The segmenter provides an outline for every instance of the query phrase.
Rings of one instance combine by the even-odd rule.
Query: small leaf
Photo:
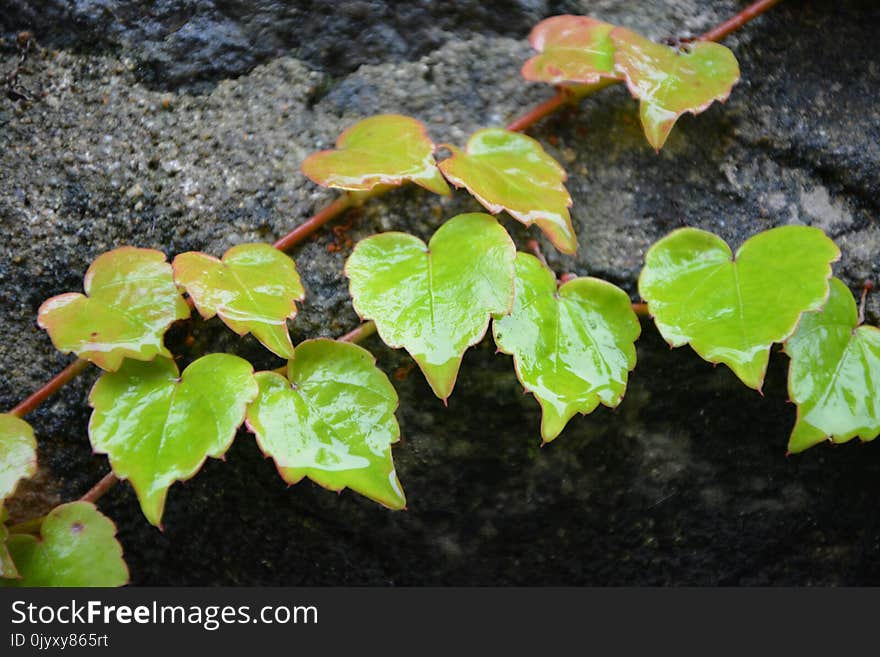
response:
[[[261,392],[248,410],[247,423],[264,454],[274,459],[283,479],[292,485],[306,477],[330,490],[339,491],[347,487],[392,509],[404,509],[406,501],[393,464],[390,445],[399,439],[399,428],[394,414],[398,404],[397,394],[387,377],[376,366],[372,354],[355,345],[324,339],[305,341],[296,347],[295,358],[288,364],[288,379],[274,372],[261,372],[255,375]]]
[[[7,545],[20,574],[20,579],[0,580],[0,586],[23,587],[116,587],[125,585],[129,579],[129,573],[122,556],[122,549],[115,537],[116,528],[112,521],[98,511],[92,503],[74,502],[59,506],[50,512],[42,523],[41,538],[23,534],[13,534],[8,538]]]
[[[190,311],[173,281],[172,269],[161,252],[149,249],[123,247],[100,255],[90,266],[84,278],[85,294],[67,293],[48,299],[39,309],[38,324],[47,330],[56,348],[65,353],[71,352],[108,371],[117,371],[125,357],[148,362],[158,355],[171,357],[163,343],[164,333],[174,321],[188,317]]]
[[[0,503],[14,492],[19,481],[32,476],[36,473],[37,464],[36,443],[33,430],[29,424],[16,416],[4,413],[0,415]]]
[[[9,535],[8,530],[4,524],[0,523],[0,587],[4,586],[3,579],[18,579],[20,576],[7,546],[7,542]]]
[[[839,279],[832,279],[829,299],[822,311],[804,314],[796,333],[786,342],[786,351],[791,358],[789,377],[789,396],[797,406],[797,421],[790,438],[788,449],[790,453],[800,452],[827,439],[841,444],[858,437],[863,441],[874,440],[880,432],[880,330],[872,326],[860,326],[856,304],[848,288]]]
[[[227,326],[239,335],[251,333],[272,352],[284,358],[292,358],[293,348],[286,324],[286,319],[293,319],[297,313],[296,301],[304,300],[305,292],[293,260],[282,252],[267,244],[243,244],[230,248],[221,260],[200,252],[190,252],[178,255],[173,264],[175,281],[184,287],[202,316],[208,320],[217,314]]]
[[[680,229],[660,240],[649,249],[639,281],[639,289],[663,337],[675,348],[687,343],[705,360],[726,363],[747,386],[761,390],[771,345],[784,340],[792,334],[802,313],[820,308],[827,300],[832,262],[839,258],[839,250],[820,229],[802,226],[783,226],[760,233],[747,240],[733,257],[727,244],[714,234],[693,228]]]
[[[575,278],[558,287],[552,272],[536,258],[519,252],[516,263],[516,299],[511,315],[494,319],[493,332],[499,351],[513,355],[517,376],[527,391],[533,393],[542,407],[542,438],[545,443],[555,439],[575,413],[589,414],[601,403],[610,407],[616,407],[623,398],[629,371],[635,367],[636,355],[634,344],[640,333],[641,327],[627,294],[612,284],[596,278]]]
[[[378,115],[360,121],[343,132],[336,142],[336,150],[326,150],[311,155],[302,163],[302,173],[319,185],[357,191],[368,191],[379,185],[396,186],[408,181],[413,182],[435,193],[445,195],[451,193],[438,168],[433,153],[435,148],[423,124],[416,119],[398,115]]]
[[[619,78],[614,69],[614,45],[610,37],[613,25],[585,16],[561,15],[543,20],[534,27],[529,38],[531,46],[541,53],[528,60],[522,68],[522,75],[527,80],[557,84],[597,84],[602,78]]]
[[[464,187],[487,209],[495,215],[504,209],[513,217],[527,226],[536,223],[560,251],[572,255],[577,249],[577,239],[572,226],[568,208],[572,206],[572,200],[563,183],[566,179],[565,170],[545,152],[539,142],[525,135],[498,128],[478,130],[470,137],[465,153],[453,146],[447,146],[454,155],[440,163],[441,170],[455,187]]]
[[[632,95],[640,100],[640,116],[646,136],[651,145],[658,150],[663,146],[675,122],[684,113],[698,114],[704,111],[715,101],[725,101],[740,77],[738,62],[731,51],[720,44],[702,41],[687,45],[684,51],[653,42],[634,32],[623,28],[615,28],[610,34],[615,47],[615,70],[623,76]]]
[[[451,394],[465,349],[480,341],[485,334],[491,315],[509,313],[513,304],[515,246],[507,233],[492,216],[479,213],[457,215],[439,228],[427,246],[420,239],[404,233],[392,232],[376,235],[359,242],[346,264],[354,307],[361,318],[374,320],[381,339],[392,348],[405,347],[419,365],[436,395],[444,401]]]
[[[201,467],[207,457],[221,458],[231,444],[244,419],[246,407],[256,396],[258,391],[251,365],[241,358],[226,354],[212,354],[200,358],[188,366],[181,377],[173,360],[159,358],[150,363],[126,361],[118,372],[103,374],[92,389],[89,402],[94,409],[88,429],[95,452],[108,454],[114,473],[121,479],[129,479],[137,494],[144,514],[153,525],[160,525],[168,489],[174,482],[192,477]]]

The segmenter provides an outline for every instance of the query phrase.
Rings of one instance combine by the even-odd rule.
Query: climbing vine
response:
[[[36,439],[24,417],[91,363],[103,370],[90,394],[89,439],[94,452],[108,456],[111,472],[79,501],[60,505],[44,517],[10,526],[0,508],[0,584],[14,586],[123,585],[129,578],[113,523],[93,505],[117,481],[128,480],[149,523],[161,527],[165,502],[175,483],[196,475],[207,458],[222,458],[243,425],[289,485],[307,478],[331,490],[350,489],[391,509],[405,509],[406,497],[393,462],[391,446],[399,440],[396,391],[369,352],[354,343],[375,332],[387,346],[408,351],[436,396],[445,402],[453,393],[463,354],[491,331],[499,352],[511,356],[516,376],[542,407],[541,441],[555,441],[575,415],[621,404],[636,358],[635,343],[641,332],[640,315],[650,316],[671,347],[688,344],[703,359],[728,366],[747,386],[760,390],[772,346],[781,343],[790,358],[790,395],[799,410],[788,448],[795,453],[823,441],[872,440],[880,431],[880,330],[867,326],[849,289],[831,273],[840,251],[820,229],[789,225],[756,234],[735,251],[714,234],[688,227],[674,232],[650,247],[639,281],[640,304],[609,282],[594,277],[556,277],[534,242],[521,252],[494,215],[504,212],[526,226],[535,225],[562,254],[578,250],[564,168],[536,140],[519,133],[553,110],[614,83],[623,82],[637,100],[647,143],[659,151],[682,113],[697,114],[728,97],[740,74],[734,53],[715,41],[776,3],[763,0],[699,40],[670,46],[651,42],[633,31],[581,16],[556,16],[537,25],[529,38],[538,54],[523,65],[523,77],[558,86],[557,96],[506,127],[478,130],[463,147],[434,144],[425,127],[414,118],[389,114],[364,119],[342,132],[334,149],[310,155],[301,171],[317,184],[344,190],[338,200],[273,244],[240,244],[219,257],[195,251],[178,255],[171,262],[159,251],[124,246],[97,257],[85,275],[83,290],[52,297],[39,308],[37,320],[59,350],[79,360],[0,419],[0,501],[13,494],[18,481],[36,472]],[[308,298],[292,258],[283,253],[344,211],[407,182],[447,196],[451,186],[466,189],[489,213],[461,214],[442,223],[427,244],[415,236],[393,231],[371,236],[355,245],[345,265],[354,310],[366,323],[337,340],[317,339],[293,345],[287,325]],[[251,334],[287,366],[259,373],[241,357],[219,353],[203,355],[180,372],[163,339],[171,324],[189,318],[194,308],[204,319],[216,316],[237,335]],[[438,161],[440,147],[451,153]]]

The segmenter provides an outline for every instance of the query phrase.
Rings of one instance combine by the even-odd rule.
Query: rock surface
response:
[[[744,388],[724,367],[714,370],[685,348],[670,352],[650,323],[644,322],[637,367],[621,408],[574,419],[556,442],[540,449],[537,402],[522,393],[507,357],[495,356],[488,341],[468,353],[448,411],[436,400],[404,354],[367,341],[400,392],[403,442],[394,453],[411,508],[392,514],[348,492],[336,496],[306,482],[288,490],[243,431],[225,462],[211,461],[196,478],[171,488],[163,534],[146,524],[127,485],[117,486],[100,504],[116,522],[136,584],[869,584],[880,583],[880,445],[818,447],[796,458],[783,456],[795,409],[785,402],[785,356],[774,356],[763,398]],[[0,30],[32,29],[44,48],[32,52],[19,77],[32,102],[0,99],[0,307],[1,408],[8,408],[68,362],[33,323],[37,307],[47,296],[79,288],[92,258],[123,243],[158,248],[170,255],[195,248],[217,254],[242,241],[273,241],[333,198],[297,173],[306,154],[330,146],[340,130],[359,118],[382,112],[408,113],[426,122],[436,142],[463,143],[476,128],[503,124],[551,93],[519,79],[529,26],[548,13],[577,9],[578,3],[512,2],[509,17],[483,3],[462,3],[459,11],[416,2],[405,16],[372,2],[346,3],[327,16],[304,4],[161,2],[146,21],[140,2],[12,2]],[[864,54],[873,52],[880,11],[873,1],[784,3],[727,41],[740,60],[743,78],[726,104],[681,121],[659,157],[643,141],[634,103],[623,88],[611,88],[531,131],[567,168],[581,250],[571,259],[542,244],[555,270],[602,276],[634,293],[646,247],[673,228],[690,224],[717,232],[735,245],[773,224],[806,223],[828,230],[844,251],[836,272],[854,288],[880,272],[880,114],[876,102],[880,68]],[[351,241],[391,228],[429,237],[443,218],[478,207],[463,191],[445,199],[405,187],[350,213],[351,227],[341,238],[328,229],[294,252],[309,295],[292,329],[294,339],[341,334],[357,324],[341,269]],[[20,515],[80,495],[106,471],[106,459],[90,454],[86,397],[94,373],[80,378],[31,417],[40,438],[41,477],[12,509]],[[737,1],[600,1],[583,10],[656,37],[700,32],[737,10]],[[281,364],[250,337],[240,341],[214,319],[173,330],[168,341],[184,361],[206,350],[239,352],[261,369]],[[0,72],[12,70],[16,50],[7,38]],[[533,234],[505,219],[520,246]],[[880,319],[877,294],[868,306],[871,321]]]

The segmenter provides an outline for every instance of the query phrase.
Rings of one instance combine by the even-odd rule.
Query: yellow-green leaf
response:
[[[27,422],[13,415],[4,413],[0,415],[0,503],[14,492],[19,481],[35,475],[37,464],[36,442],[33,430]]]
[[[391,444],[398,441],[400,432],[395,416],[398,400],[396,392],[385,374],[378,369],[371,354],[356,345],[323,339],[305,341],[296,347],[295,358],[289,362],[287,378],[275,372],[261,372],[255,375],[261,392],[247,411],[247,424],[264,453],[274,459],[283,479],[293,485],[305,477],[330,490],[339,491],[347,487],[392,509],[403,509],[406,501],[392,461]]]
[[[0,521],[0,586],[3,586],[2,579],[15,579],[19,578],[19,574],[11,555],[8,549],[7,542],[9,534],[5,525]]]
[[[163,343],[164,333],[174,321],[188,317],[191,312],[174,283],[171,266],[160,251],[130,247],[123,247],[100,255],[90,266],[84,278],[85,295],[78,293],[67,293],[49,299],[39,309],[38,324],[47,330],[56,348],[63,352],[72,352],[107,371],[117,371],[124,358],[148,361],[159,355],[171,357]]]
[[[304,299],[305,293],[293,259],[268,244],[243,244],[230,248],[221,259],[199,252],[190,252],[178,255],[173,261],[174,278],[189,294],[201,315],[207,319],[218,315],[227,326],[239,335],[251,333],[272,352],[284,358],[292,358],[293,348],[286,322],[297,315],[297,302]]]
[[[357,191],[366,191],[378,186],[396,186],[408,181],[413,182],[433,192],[440,194],[449,194],[449,188],[438,169],[433,155],[435,147],[422,123],[410,117],[395,115],[378,115],[363,120],[350,127],[341,134],[336,143],[336,150],[326,150],[311,155],[302,163],[302,173],[319,185]]]
[[[610,37],[613,25],[585,16],[561,15],[543,20],[534,27],[529,38],[531,46],[540,53],[527,61],[521,70],[524,79],[554,84],[595,84],[604,78],[619,78],[614,69],[614,45]]]
[[[640,114],[643,127],[649,143],[658,150],[663,146],[674,124],[681,115],[687,112],[697,114],[706,110],[713,102],[726,100],[740,75],[738,63],[732,52],[720,44],[709,42],[696,42],[679,49],[655,43],[632,31],[616,27],[610,34],[615,48],[615,69],[625,80],[630,91],[640,101]]]
[[[509,313],[513,304],[515,246],[507,233],[492,216],[480,213],[458,215],[446,222],[433,236],[428,245],[414,236],[397,232],[379,234],[358,242],[346,265],[354,307],[361,318],[374,320],[381,339],[392,348],[405,348],[417,362],[436,395],[444,401],[451,394],[465,350],[480,341],[485,334],[491,315]]]

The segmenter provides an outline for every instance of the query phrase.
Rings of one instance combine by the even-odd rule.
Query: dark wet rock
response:
[[[366,343],[399,389],[404,440],[394,453],[410,504],[406,513],[390,513],[348,492],[336,496],[306,482],[289,490],[243,432],[224,463],[212,460],[195,479],[171,488],[163,534],[147,526],[127,485],[118,486],[100,504],[117,523],[136,584],[878,584],[880,445],[815,448],[796,458],[783,456],[795,409],[785,402],[785,356],[774,354],[763,398],[742,386],[725,367],[711,368],[686,348],[670,351],[646,321],[631,385],[621,408],[574,419],[555,443],[538,448],[538,404],[521,391],[507,357],[495,356],[488,342],[468,353],[448,411],[435,399],[404,353],[387,350],[374,337]],[[435,140],[461,144],[475,128],[503,124],[551,92],[519,80],[518,69],[529,51],[523,40],[490,35],[527,32],[527,24],[551,6],[522,4],[523,26],[440,39],[438,50],[409,51],[407,29],[377,37],[388,50],[345,54],[355,63],[393,59],[393,64],[343,65],[330,53],[307,55],[288,44],[254,57],[248,67],[198,76],[245,74],[199,94],[156,90],[176,87],[172,49],[143,54],[168,38],[159,28],[136,46],[120,45],[103,54],[37,50],[23,69],[22,82],[35,96],[33,103],[0,102],[0,333],[0,407],[9,407],[67,363],[33,322],[38,305],[50,295],[79,288],[88,263],[102,251],[125,244],[159,248],[170,255],[195,248],[219,255],[233,243],[274,240],[334,197],[304,180],[297,167],[307,153],[330,146],[340,130],[359,118],[379,112],[402,112],[426,121]],[[875,2],[787,2],[730,40],[745,75],[726,104],[681,121],[660,156],[641,137],[635,105],[623,88],[608,89],[532,131],[567,168],[581,250],[571,259],[542,244],[555,270],[604,276],[633,294],[646,247],[675,227],[692,225],[715,231],[736,245],[759,230],[787,223],[818,225],[835,237],[844,254],[837,271],[855,291],[864,279],[880,275],[880,229],[877,218],[880,69],[865,56],[829,57],[843,40],[852,54],[873,52],[880,14]],[[79,380],[34,415],[42,465],[58,482],[47,497],[78,497],[106,470],[106,459],[90,454],[85,397],[95,373]],[[292,327],[294,340],[341,333],[356,325],[341,267],[350,250],[328,251],[335,235],[325,230],[294,253],[308,291],[307,303]],[[415,187],[395,191],[349,214],[353,241],[389,228],[429,236],[444,217],[478,207],[464,192],[443,200]],[[589,3],[595,13],[659,36],[705,30],[738,2],[603,2]],[[264,369],[281,364],[250,337],[240,341],[216,319],[173,328],[168,343],[185,361],[206,350],[234,351]],[[222,61],[190,25],[189,3],[155,3],[179,11],[179,30],[207,65]],[[340,12],[308,19],[340,33],[364,19]],[[520,246],[536,233],[504,219]],[[145,62],[167,56],[144,85]],[[879,294],[868,304],[871,321],[880,321]],[[228,38],[253,42],[238,22]],[[29,4],[12,2],[12,16],[26,16]],[[13,66],[13,51],[7,46],[3,70]],[[95,2],[74,3],[101,16]]]

